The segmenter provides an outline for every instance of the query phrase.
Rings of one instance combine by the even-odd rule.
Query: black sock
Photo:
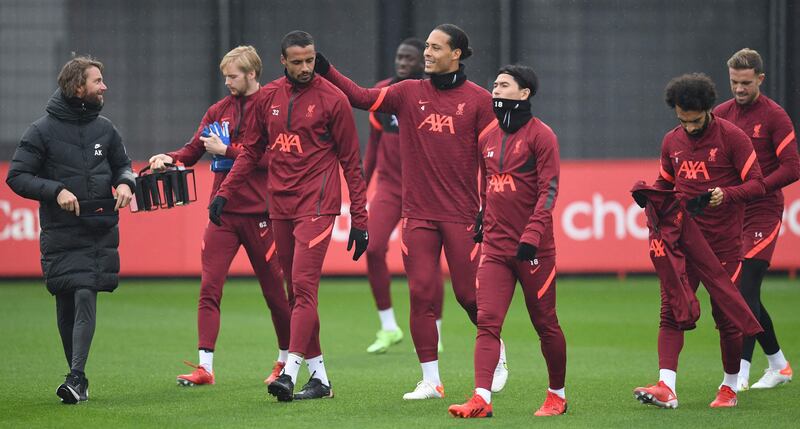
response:
[[[765,331],[755,336],[766,355],[772,355],[778,352],[780,349],[772,321],[767,311],[762,304],[759,321]]]
[[[755,259],[744,259],[742,267],[742,276],[740,280],[739,289],[741,294],[756,318],[761,322],[761,311],[762,307],[760,299],[760,295],[761,283],[769,265],[767,261]],[[742,359],[751,362],[755,344],[756,337],[745,337],[743,340]],[[765,328],[762,323],[762,328],[767,329]]]

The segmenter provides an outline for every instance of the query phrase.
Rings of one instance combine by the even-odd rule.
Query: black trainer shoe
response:
[[[290,376],[286,374],[281,374],[278,378],[268,385],[268,393],[271,395],[276,397],[278,401],[285,402],[293,401],[293,394],[294,384],[292,381]]]
[[[82,386],[84,387],[82,391],[83,392],[79,392],[79,397],[80,401],[88,401],[89,399],[89,380],[85,377],[83,377],[83,381]]]
[[[56,392],[57,396],[59,396],[64,404],[75,404],[79,402],[82,396],[88,398],[87,385],[83,382],[83,378],[77,375],[71,373],[66,375],[65,381],[58,388]]]
[[[330,385],[326,386],[318,378],[310,378],[308,382],[303,386],[301,391],[294,395],[294,400],[316,399],[333,398],[334,394]]]

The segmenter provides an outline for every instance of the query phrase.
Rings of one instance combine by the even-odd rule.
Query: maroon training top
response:
[[[206,152],[204,144],[199,138],[204,127],[216,122],[223,123],[228,121],[230,134],[230,144],[227,149],[225,156],[235,160],[241,152],[242,142],[252,132],[248,131],[247,123],[252,115],[257,99],[264,97],[269,90],[262,89],[249,96],[235,97],[230,95],[217,102],[208,109],[192,139],[181,148],[175,151],[167,153],[175,161],[191,166],[198,162]],[[234,198],[230,198],[224,209],[225,213],[248,214],[265,214],[267,210],[267,194],[266,190],[267,170],[267,162],[266,157],[262,157],[257,164],[248,174],[246,179]],[[214,172],[212,189],[210,195],[210,199],[214,198],[229,171]]]
[[[386,87],[369,89],[360,87],[332,67],[325,77],[345,93],[353,106],[371,111],[378,111],[396,115],[399,121],[399,135],[402,164],[402,217],[407,218],[464,223],[474,223],[480,206],[478,136],[494,119],[491,96],[488,91],[468,80],[455,88],[443,90],[437,89],[429,79],[422,80],[408,79]]]
[[[662,145],[660,174],[654,185],[660,189],[675,189],[689,197],[694,197],[718,186],[723,190],[724,198],[722,204],[713,208],[707,208],[695,220],[720,261],[725,262],[738,260],[742,258],[741,239],[745,202],[764,196],[764,185],[756,154],[748,137],[735,125],[724,119],[713,117],[701,138],[690,137],[680,125],[665,135]]]
[[[306,216],[339,215],[341,210],[341,189],[339,164],[343,169],[351,200],[350,210],[353,226],[363,230],[367,228],[366,190],[361,169],[359,147],[352,111],[343,93],[326,80],[316,77],[305,85],[296,85],[284,77],[270,83],[275,93],[258,101],[251,128],[256,132],[244,139],[243,152],[223,183],[219,193],[226,198],[241,187],[250,171],[268,148],[268,192],[270,200],[270,217],[274,219],[294,219]],[[267,142],[257,137],[267,135]]]
[[[399,123],[396,115],[378,112],[370,112],[369,118],[370,126],[370,134],[364,158],[364,167],[367,185],[376,171],[381,191],[392,195],[401,198],[401,160],[399,136]],[[376,83],[375,88],[382,88],[390,85],[394,79],[390,78]]]
[[[746,217],[751,213],[770,213],[779,217],[783,214],[784,198],[780,189],[800,179],[800,159],[793,125],[787,113],[774,101],[762,94],[752,103],[744,106],[737,104],[734,99],[725,102],[715,108],[714,112],[717,117],[723,118],[733,123],[745,132],[750,138],[756,152],[758,161],[764,178],[766,194],[763,198],[753,201],[746,206]]]
[[[494,122],[494,126],[481,137],[479,142],[487,174],[486,204],[484,224],[483,254],[516,255],[518,244],[524,242],[537,247],[536,257],[555,256],[552,214],[558,192],[560,162],[557,138],[552,129],[538,118],[534,117],[513,134],[506,133]]]

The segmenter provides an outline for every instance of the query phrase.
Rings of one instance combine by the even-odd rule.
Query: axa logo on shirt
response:
[[[499,174],[492,175],[488,177],[489,181],[488,185],[487,192],[499,192],[501,193],[505,191],[506,185],[509,185],[511,192],[516,192],[516,188],[515,183],[513,177],[507,173],[503,173]]]
[[[703,175],[707,181],[710,177],[706,165],[704,161],[692,161],[684,160],[681,164],[677,174],[679,177],[683,173],[683,177],[689,180],[697,180],[699,175]]]
[[[450,134],[455,134],[454,125],[452,116],[446,115],[440,115],[435,113],[431,113],[418,127],[418,129],[422,129],[424,125],[429,125],[428,130],[432,132],[444,132],[445,127]]]
[[[95,144],[94,147],[94,155],[97,156],[102,156],[102,152],[101,145],[99,144]]]
[[[279,133],[270,149],[270,150],[274,150],[276,146],[280,145],[279,151],[284,152],[291,152],[294,147],[297,152],[302,154],[303,152],[299,136],[295,134]]]

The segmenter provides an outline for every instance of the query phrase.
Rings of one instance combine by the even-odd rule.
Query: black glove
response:
[[[474,232],[473,241],[476,243],[481,243],[483,240],[483,210],[481,209],[476,217],[474,228]]]
[[[330,69],[330,64],[323,54],[317,50],[316,54],[315,65],[314,69],[315,73],[319,74],[323,76],[327,74]]]
[[[692,216],[697,216],[702,214],[704,208],[708,206],[711,198],[712,192],[706,192],[688,200],[686,204],[686,208]]]
[[[646,207],[648,201],[646,197],[642,192],[637,191],[632,193],[632,196],[636,203],[639,207],[644,208]]]
[[[537,247],[530,244],[524,242],[520,242],[518,248],[516,258],[522,261],[533,261],[536,257]]]
[[[357,261],[363,253],[367,250],[368,244],[368,232],[351,226],[348,242],[347,250],[350,251],[353,247],[354,242],[355,244],[355,249],[353,255],[353,260]]]
[[[211,222],[218,226],[221,226],[221,217],[224,207],[227,202],[227,199],[221,196],[216,196],[212,201],[208,207],[209,211],[209,218]]]

